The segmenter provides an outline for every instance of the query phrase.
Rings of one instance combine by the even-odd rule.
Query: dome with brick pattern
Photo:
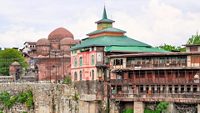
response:
[[[60,42],[61,45],[70,45],[78,43],[74,40],[74,39],[66,37],[67,38],[62,39]]]
[[[64,28],[60,27],[61,28],[58,28],[53,31],[49,34],[48,39],[49,40],[59,41],[65,38],[66,37],[73,39],[73,34],[71,32]]]
[[[45,46],[50,45],[50,44],[49,40],[45,39],[46,38],[42,38],[38,40],[36,44],[38,46]]]

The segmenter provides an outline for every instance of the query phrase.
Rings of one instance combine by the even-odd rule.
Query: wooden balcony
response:
[[[128,84],[139,85],[185,85],[189,84],[188,85],[192,84],[196,85],[200,85],[200,83],[196,82],[193,81],[195,80],[181,79],[176,79],[172,80],[166,79],[153,79],[155,80],[149,79],[134,79],[136,80],[132,79],[125,79],[127,80],[123,79],[111,79],[110,81],[111,85],[124,85]]]
[[[135,64],[127,63],[126,68],[135,69],[139,69],[144,68],[148,69],[149,67],[149,69],[153,68],[157,69],[155,68],[162,68],[167,69],[170,68],[168,69],[173,68],[183,68],[187,67],[187,64],[186,63],[182,63],[178,64],[172,63],[170,64],[166,63],[158,64],[160,63],[152,64]]]
[[[147,102],[164,101],[173,102],[190,103],[199,103],[200,101],[200,92],[192,93],[178,93],[174,94],[170,93],[157,93],[151,94],[141,93],[137,94],[125,93],[121,92],[117,94],[113,94],[111,95],[111,99],[112,99],[120,101],[143,101]]]

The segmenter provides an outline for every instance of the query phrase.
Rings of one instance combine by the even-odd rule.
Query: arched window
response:
[[[80,57],[79,62],[80,62],[80,66],[84,65],[83,64],[83,60],[82,57]]]
[[[74,67],[77,67],[77,58],[75,58],[74,61]]]
[[[82,71],[80,71],[80,82],[82,79]]]
[[[74,75],[74,81],[78,80],[77,79],[77,72],[75,72]]]
[[[92,70],[92,80],[94,80],[94,70]]]
[[[94,55],[91,56],[92,65],[94,65],[95,61],[94,60]]]

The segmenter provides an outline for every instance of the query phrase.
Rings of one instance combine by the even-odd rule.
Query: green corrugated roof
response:
[[[169,52],[164,50],[163,49],[151,47],[139,47],[127,46],[129,47],[125,46],[108,46],[106,47],[105,47],[104,51],[109,52]]]
[[[104,32],[113,32],[118,33],[116,32],[122,33],[126,33],[126,31],[116,28],[111,27],[109,28],[104,29],[100,30],[97,30],[92,32],[86,35],[90,35]]]
[[[116,22],[110,19],[102,19],[96,22],[97,23],[111,23]]]
[[[125,46],[140,47],[151,47],[151,46],[147,44],[133,39],[126,36],[118,36],[120,37],[112,36],[103,36],[99,37],[93,38],[88,38],[82,41],[81,42],[81,43],[76,45],[71,48],[71,50],[79,49],[81,48],[93,46]]]

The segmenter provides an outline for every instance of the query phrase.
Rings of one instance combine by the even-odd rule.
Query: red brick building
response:
[[[74,37],[72,33],[66,29],[64,28],[57,28],[48,35],[48,38],[42,38],[35,42],[35,45],[31,45],[31,47],[34,47],[34,51],[29,51],[25,54],[31,59],[29,61],[30,65],[34,65],[37,70],[38,68],[38,80],[41,81],[55,81],[62,80],[65,76],[70,75],[70,46],[74,45],[80,42],[78,41],[80,40],[74,40]],[[26,46],[29,47],[27,44],[26,42]],[[34,42],[30,43],[33,44],[33,43]]]

